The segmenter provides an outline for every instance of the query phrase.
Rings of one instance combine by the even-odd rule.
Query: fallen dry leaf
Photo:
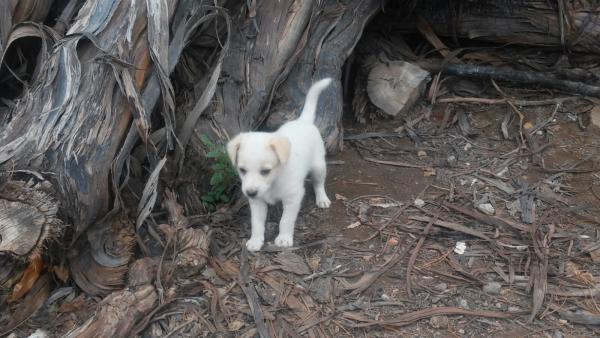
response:
[[[436,170],[434,168],[430,167],[425,167],[427,168],[423,168],[423,173],[425,177],[437,176],[436,175]]]
[[[361,225],[361,222],[359,221],[357,221],[351,224],[346,227],[348,229],[352,229],[357,227]]]
[[[241,321],[236,319],[228,324],[228,330],[233,332],[238,331],[245,325],[245,323]]]
[[[571,261],[567,261],[565,265],[565,269],[568,275],[569,276],[573,277],[582,283],[588,285],[595,285],[595,279],[593,275],[579,267],[579,265]]]
[[[599,128],[600,128],[600,107],[599,105],[595,105],[591,111],[590,116],[591,124]]]
[[[83,294],[74,299],[74,300],[68,303],[64,303],[59,307],[58,312],[60,313],[75,312],[85,307],[86,303],[85,299]]]
[[[312,271],[316,271],[319,268],[321,259],[320,257],[315,255],[306,259],[307,263]]]
[[[277,254],[277,256],[273,259],[277,262],[282,265],[282,270],[301,275],[307,274],[311,273],[308,266],[307,266],[302,257],[292,252],[286,251]]]
[[[338,200],[346,201],[347,199],[348,198],[340,194],[335,193],[337,194],[335,194],[335,199]]]
[[[21,279],[14,287],[13,292],[8,301],[10,302],[14,302],[18,300],[28,293],[31,289],[40,276],[42,271],[44,267],[44,263],[41,255],[34,255],[32,258]]]
[[[65,265],[56,265],[52,267],[51,266],[51,271],[58,279],[64,283],[68,282],[69,276],[69,271]]]

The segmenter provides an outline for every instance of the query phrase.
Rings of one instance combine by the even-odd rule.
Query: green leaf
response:
[[[221,173],[219,172],[215,172],[212,176],[210,181],[210,185],[213,186],[215,186],[223,182],[223,177]]]
[[[227,168],[226,164],[220,162],[216,162],[212,167],[213,170],[217,171],[222,170],[226,170]]]
[[[208,158],[217,158],[221,153],[219,149],[214,149],[210,151],[206,154],[207,159]]]
[[[228,196],[226,195],[221,195],[221,196],[220,200],[224,203],[229,203],[230,200]]]
[[[201,140],[203,144],[207,146],[213,143],[211,141],[205,134],[201,134],[200,137]]]
[[[209,194],[207,195],[203,196],[202,195],[201,200],[208,203],[214,203],[215,201],[214,197]]]

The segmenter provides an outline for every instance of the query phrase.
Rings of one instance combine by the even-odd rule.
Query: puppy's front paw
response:
[[[316,199],[316,205],[320,208],[329,208],[331,204],[331,202],[327,196],[325,195],[323,196],[318,196]]]
[[[274,242],[276,246],[283,247],[291,247],[293,244],[293,237],[289,235],[281,234],[279,234],[276,238]]]
[[[263,239],[257,238],[250,238],[246,243],[246,247],[248,250],[253,252],[258,251],[260,250],[263,244]]]

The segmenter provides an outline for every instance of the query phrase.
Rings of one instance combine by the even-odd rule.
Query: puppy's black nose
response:
[[[257,190],[247,190],[246,193],[247,196],[251,198],[255,197],[257,194]]]

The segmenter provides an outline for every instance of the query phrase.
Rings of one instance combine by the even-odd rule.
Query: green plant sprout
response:
[[[200,138],[203,144],[207,147],[208,151],[206,157],[212,161],[211,170],[211,174],[209,183],[211,187],[210,191],[205,195],[201,197],[204,207],[209,211],[214,211],[219,203],[230,203],[230,194],[236,182],[237,174],[230,161],[224,146],[216,144],[205,135],[201,135]]]

